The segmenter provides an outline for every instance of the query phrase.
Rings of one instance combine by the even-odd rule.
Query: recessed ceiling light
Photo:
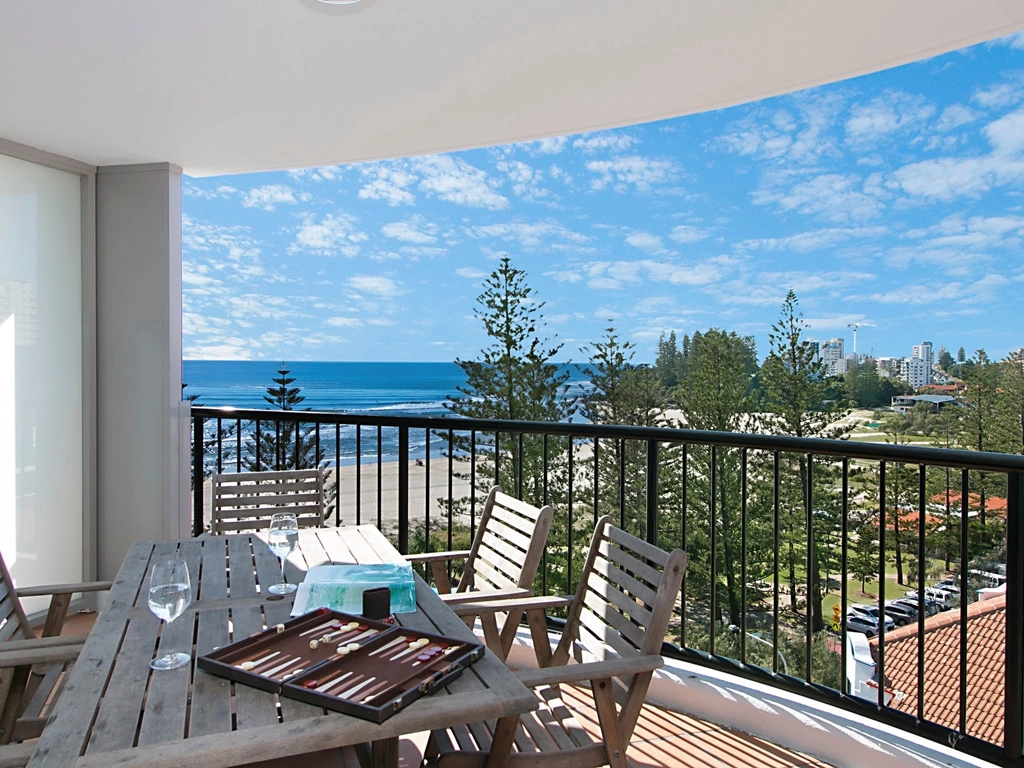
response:
[[[362,1],[360,0],[318,0],[319,2],[330,5],[348,5],[355,4]]]

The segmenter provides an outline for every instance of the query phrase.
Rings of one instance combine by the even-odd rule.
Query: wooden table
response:
[[[444,691],[422,699],[379,725],[260,691],[195,669],[194,657],[288,619],[292,598],[268,600],[265,587],[280,580],[279,562],[258,535],[239,535],[174,542],[139,542],[132,547],[111,590],[109,607],[100,614],[65,687],[56,712],[44,732],[30,766],[168,766],[233,766],[327,750],[351,744],[373,744],[360,755],[375,765],[397,765],[397,736],[462,723],[499,719],[496,741],[510,743],[520,714],[536,707],[535,698],[490,651]],[[288,581],[300,580],[305,569],[319,564],[402,562],[401,556],[375,527],[361,526],[336,529],[308,529],[301,532],[299,546],[288,562]],[[176,556],[187,560],[195,601],[179,619],[163,627],[147,608],[150,563]],[[417,575],[417,613],[396,616],[403,626],[469,639],[474,635]],[[193,664],[174,671],[151,672],[148,662],[158,654],[192,647]],[[492,765],[504,765],[509,755],[496,750]]]

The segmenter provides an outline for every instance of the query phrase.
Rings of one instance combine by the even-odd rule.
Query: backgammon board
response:
[[[458,677],[464,668],[483,656],[485,648],[481,645],[322,608],[197,658],[198,666],[208,672],[280,695],[380,723],[422,696],[427,695]]]

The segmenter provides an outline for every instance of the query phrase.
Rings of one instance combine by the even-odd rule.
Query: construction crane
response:
[[[847,324],[847,327],[853,329],[853,352],[855,356],[857,353],[857,331],[860,326],[856,323],[852,324]]]

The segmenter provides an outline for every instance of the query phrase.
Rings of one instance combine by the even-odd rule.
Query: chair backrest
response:
[[[565,629],[552,661],[552,665],[565,664],[571,655],[579,660],[605,660],[616,657],[626,658],[639,655],[659,655],[687,565],[687,556],[681,549],[668,553],[613,526],[610,517],[605,516],[598,521],[573,603],[570,608]]]
[[[545,548],[553,517],[553,509],[548,505],[538,508],[503,493],[496,485],[489,493],[457,592],[465,592],[471,589],[483,591],[532,587]]]
[[[18,640],[35,638],[35,634],[32,630],[20,601],[17,596],[14,584],[2,555],[0,555],[0,642],[12,639]]]
[[[320,527],[324,521],[324,472],[319,469],[290,470],[275,472],[253,472],[214,474],[212,480],[212,497],[211,530],[215,534],[267,528],[272,515],[279,512],[295,513],[300,527]]]

